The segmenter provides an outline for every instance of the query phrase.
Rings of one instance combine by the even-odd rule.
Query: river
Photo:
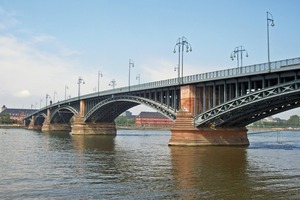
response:
[[[254,134],[249,134],[250,147],[171,147],[167,145],[171,135],[170,131],[154,131],[118,130],[116,137],[98,136],[72,136],[68,133],[44,133],[20,129],[0,129],[0,199],[225,199],[300,199],[300,132],[275,132]]]

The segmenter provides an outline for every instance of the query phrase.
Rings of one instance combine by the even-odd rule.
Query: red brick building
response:
[[[23,121],[26,116],[38,110],[30,109],[22,109],[12,108],[8,108],[4,105],[1,109],[0,115],[8,114],[9,115],[11,120],[16,120],[18,124],[22,124],[24,123]]]
[[[141,112],[140,114],[136,116],[136,126],[143,126],[162,127],[169,127],[173,125],[174,123],[174,122],[160,113],[156,112]]]

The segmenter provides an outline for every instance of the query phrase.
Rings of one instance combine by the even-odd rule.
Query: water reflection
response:
[[[23,130],[7,130],[6,134],[0,134],[0,199],[37,199],[43,197],[53,199],[157,199],[292,199],[300,199],[300,161],[299,157],[300,143],[299,133],[280,133],[278,144],[276,135],[265,134],[248,135],[252,145],[246,148],[228,147],[170,147],[166,145],[170,138],[170,134],[154,131],[145,132],[135,131],[118,131],[117,137],[105,136],[89,136],[71,135],[67,133],[46,133]]]
[[[247,163],[246,148],[218,147],[203,147],[199,148],[191,147],[171,147],[171,155],[174,177],[176,181],[177,191],[181,191],[180,198],[185,199],[198,199],[202,198],[221,199],[247,199],[247,191],[249,190],[248,179],[246,171],[247,167]]]
[[[115,136],[95,135],[96,136],[91,135],[85,136],[87,135],[72,135],[72,140],[73,148],[82,152],[87,151],[100,151],[98,152],[105,151],[113,151],[115,146],[115,140],[114,142]]]

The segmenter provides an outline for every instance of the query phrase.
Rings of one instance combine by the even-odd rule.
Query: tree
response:
[[[116,125],[125,126],[130,126],[135,125],[135,118],[127,118],[123,116],[118,116],[115,120]]]
[[[3,124],[10,124],[15,123],[15,120],[10,119],[10,115],[8,114],[1,114],[0,117],[0,123]]]
[[[289,119],[288,119],[286,124],[288,125],[286,126],[294,127],[298,127],[299,125],[299,116],[297,115],[292,115],[292,117],[291,115]]]

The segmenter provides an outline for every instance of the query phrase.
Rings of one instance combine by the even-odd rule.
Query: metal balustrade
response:
[[[178,81],[178,78],[169,79],[152,82],[136,85],[129,86],[131,92],[137,91],[157,88],[171,86],[175,86],[179,85],[179,81],[180,79],[180,84],[187,84],[197,82],[207,81],[211,80],[228,78],[229,77],[242,76],[247,74],[256,73],[269,73],[269,63],[261,63],[263,64],[258,64],[240,67],[238,68],[233,68],[204,73],[187,76],[180,78]],[[300,57],[289,59],[271,62],[270,65],[271,71],[280,69],[286,67],[291,67],[300,64]],[[118,88],[109,90],[101,91],[100,92],[100,96],[108,95],[112,95],[120,93],[128,92],[129,88],[127,87],[122,87]],[[99,94],[98,92],[80,96],[80,99],[85,99],[90,98],[97,97]],[[67,103],[75,101],[79,99],[78,97],[74,97],[67,100],[62,101],[59,103],[52,104],[52,106],[60,104]]]

